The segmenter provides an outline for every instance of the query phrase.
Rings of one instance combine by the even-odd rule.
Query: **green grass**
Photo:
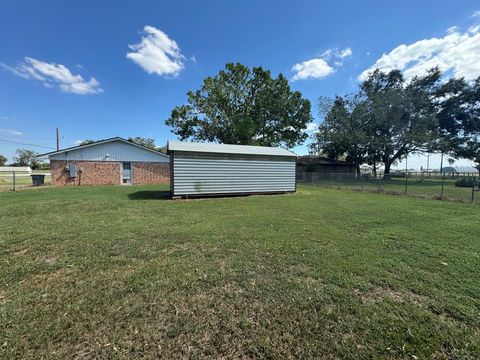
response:
[[[321,179],[307,184],[312,185],[343,188],[347,189],[375,191],[382,191],[400,194],[404,194],[405,190],[405,179],[397,178],[393,178],[387,181],[381,180],[371,180],[367,181],[353,180],[350,174],[342,178],[338,175],[331,179],[328,175]],[[412,196],[423,197],[440,198],[442,191],[442,179],[428,178],[423,179],[419,178],[412,178],[408,180],[407,191],[407,195]],[[457,201],[471,202],[472,198],[472,188],[455,187],[455,180],[444,180],[443,199]],[[480,192],[474,193],[474,202],[480,203]]]
[[[296,194],[174,201],[166,200],[160,186],[102,187],[48,188],[0,193],[0,325],[0,358],[134,358],[138,357],[281,358],[471,358],[480,358],[480,209],[478,205],[301,186]]]

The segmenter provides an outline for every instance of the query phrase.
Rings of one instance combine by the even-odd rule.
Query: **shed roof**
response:
[[[213,153],[234,154],[257,155],[282,156],[298,157],[296,154],[285,149],[278,147],[253,146],[247,145],[235,145],[227,144],[205,143],[189,142],[173,141],[169,141],[167,146],[169,151],[179,151],[194,152]]]

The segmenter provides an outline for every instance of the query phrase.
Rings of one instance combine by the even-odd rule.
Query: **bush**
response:
[[[463,178],[458,178],[455,182],[455,186],[458,187],[470,187],[470,188],[479,184],[479,181],[477,177],[461,177]]]

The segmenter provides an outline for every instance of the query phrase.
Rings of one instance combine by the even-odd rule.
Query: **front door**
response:
[[[127,185],[132,184],[132,176],[131,163],[129,162],[123,162],[122,165],[122,170],[121,174],[122,178],[122,184]]]

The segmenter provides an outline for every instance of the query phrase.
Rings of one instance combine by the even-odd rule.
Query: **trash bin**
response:
[[[34,175],[30,175],[32,179],[32,185],[35,186],[43,186],[44,184],[45,174],[32,174]]]

